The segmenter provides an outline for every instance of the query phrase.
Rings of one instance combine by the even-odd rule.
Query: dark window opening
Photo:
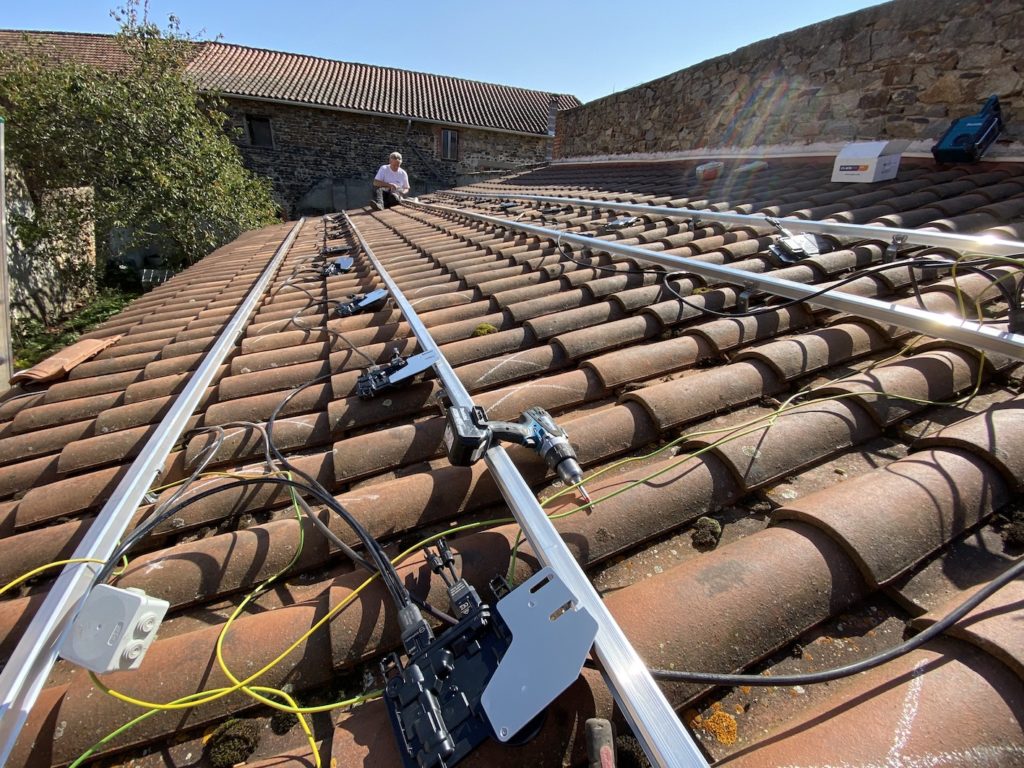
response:
[[[268,147],[272,148],[274,145],[270,119],[265,117],[246,116],[246,120],[249,142],[251,146],[260,147]]]
[[[458,131],[444,128],[441,132],[441,159],[448,160],[458,160]]]

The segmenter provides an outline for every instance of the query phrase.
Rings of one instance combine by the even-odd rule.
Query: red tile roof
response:
[[[557,94],[558,110],[579,106],[579,100],[571,96],[444,76],[220,43],[198,43],[187,69],[202,89],[234,97],[267,99],[317,107],[422,120],[432,122],[547,136],[550,97]],[[0,30],[0,47],[21,47],[26,37],[59,58],[70,57],[100,66],[117,66],[125,59],[113,36],[93,34]]]
[[[644,217],[627,229],[603,233],[608,211],[520,203],[510,213],[481,202],[495,215],[596,235],[591,253],[561,259],[549,241],[410,206],[352,218],[413,304],[467,388],[493,419],[512,419],[533,404],[547,408],[566,429],[586,471],[597,508],[559,518],[556,525],[644,659],[654,667],[703,671],[804,672],[833,668],[900,641],[906,624],[923,628],[1022,555],[1002,534],[1021,501],[1024,412],[1019,362],[803,304],[744,319],[710,316],[663,293],[657,277],[601,253],[602,238],[818,285],[880,260],[889,238],[844,243],[838,250],[785,266],[772,259],[765,228]],[[318,479],[375,535],[397,550],[456,521],[490,520],[508,513],[485,466],[451,467],[443,455],[436,382],[428,379],[367,402],[355,396],[355,380],[367,362],[416,349],[407,324],[396,310],[338,319],[323,304],[380,285],[363,255],[348,275],[323,279],[307,268],[319,257],[323,225],[306,221],[275,283],[189,425],[192,429],[242,420],[264,422],[294,387],[322,377],[285,404],[273,438],[294,464]],[[123,336],[61,381],[0,402],[0,584],[69,552],[288,229],[275,227],[247,234],[151,292],[91,336]],[[665,693],[711,757],[733,766],[848,764],[1021,764],[1024,651],[1012,629],[1022,616],[1018,586],[1012,584],[938,640],[868,673],[826,685],[710,692],[700,686],[665,682]],[[140,545],[118,582],[169,600],[172,611],[138,671],[103,677],[110,686],[164,701],[225,684],[213,651],[226,617],[253,585],[289,564],[304,530],[303,553],[288,578],[236,621],[224,643],[231,668],[256,670],[365,579],[314,530],[296,521],[281,490],[237,488],[191,502]],[[476,187],[486,191],[521,191],[881,223],[895,216],[954,231],[1005,232],[1020,222],[1004,214],[1024,197],[1024,164],[945,168],[906,158],[897,180],[870,185],[832,185],[825,159],[772,160],[759,178],[724,176],[709,186],[695,181],[692,162],[551,167]],[[288,686],[303,703],[332,701],[362,688],[359,675],[398,643],[397,624],[386,594],[375,585],[264,677],[262,685]],[[65,765],[139,711],[100,693],[82,672],[60,661],[30,718],[11,765]],[[268,712],[235,695],[189,713],[148,718],[99,752],[144,768],[196,763],[206,729],[234,715],[266,725]],[[580,718],[615,714],[600,674],[588,669],[555,704],[537,740],[514,750],[487,743],[466,765],[560,765],[581,758]],[[907,269],[863,277],[845,290],[955,315],[961,296],[1001,309],[990,282],[977,274],[921,276],[920,299]],[[315,722],[316,737],[339,766],[399,764],[383,705],[375,702]],[[480,588],[509,564],[514,525],[452,537],[463,574]],[[0,659],[6,656],[52,581],[44,578],[0,604]],[[309,768],[309,750],[298,728],[280,736],[264,728],[252,762]],[[211,468],[236,471],[263,461],[259,439],[239,427],[216,450]],[[678,284],[694,306],[731,311],[739,291],[683,275]],[[192,430],[168,460],[162,483],[186,478],[212,438]],[[541,498],[559,488],[535,454],[512,448],[510,454]],[[443,606],[443,589],[415,556],[399,569],[410,588]],[[717,548],[696,548],[689,535],[700,517],[716,518],[724,530]],[[515,561],[519,581],[538,567],[528,545]],[[782,401],[812,385],[816,391],[770,421]],[[354,545],[350,530],[325,514],[335,534]],[[552,512],[572,510],[571,495],[548,505]],[[200,481],[205,490],[231,481],[211,476]]]

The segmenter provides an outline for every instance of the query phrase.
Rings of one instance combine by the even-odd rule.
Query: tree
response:
[[[175,267],[189,264],[245,231],[272,222],[276,212],[268,181],[249,172],[225,130],[227,118],[218,100],[201,94],[185,69],[199,42],[181,33],[178,21],[173,15],[164,31],[149,20],[146,6],[134,2],[112,15],[121,23],[112,67],[99,67],[59,57],[27,39],[21,51],[0,52],[0,108],[8,119],[8,155],[22,174],[36,209],[32,219],[12,216],[12,231],[23,242],[49,242],[80,225],[83,214],[71,202],[58,206],[42,204],[53,190],[89,186],[93,187],[92,214],[96,224],[98,256],[106,258],[135,247],[154,247]]]

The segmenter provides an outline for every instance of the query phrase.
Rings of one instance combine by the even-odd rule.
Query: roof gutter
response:
[[[484,459],[502,494],[541,564],[553,570],[599,625],[593,651],[600,661],[606,683],[648,757],[654,765],[676,768],[706,766],[706,761],[651,675],[646,665],[634,649],[538,502],[535,495],[503,448],[496,443],[484,453]],[[433,357],[432,367],[453,405],[472,409],[475,403],[406,297],[374,254],[358,229],[346,214],[346,219],[364,251],[388,289],[416,338],[422,352]]]
[[[440,213],[454,214],[500,227],[610,253],[696,274],[713,281],[735,285],[795,300],[808,300],[811,304],[905,328],[930,336],[957,342],[976,349],[1024,360],[1024,335],[1002,331],[971,321],[837,291],[810,298],[818,288],[765,274],[761,274],[571,233],[554,230],[446,206],[428,205],[407,201],[403,204]],[[504,197],[637,211],[648,214],[745,224],[771,225],[765,217],[672,208],[665,208],[570,198],[506,195],[470,195],[466,193],[451,193],[465,196]],[[779,218],[780,223],[801,231],[837,234],[852,233],[872,239],[884,239],[899,233],[909,233],[924,239],[942,235],[944,247],[955,247],[947,241],[950,237],[963,248],[980,242],[980,238],[889,228],[869,227]],[[986,243],[994,256],[1024,252],[1024,243],[994,239]]]
[[[161,472],[169,454],[227,354],[231,350],[291,247],[305,219],[299,219],[282,242],[248,294],[189,380],[187,385],[115,489],[71,557],[108,561],[142,500]],[[102,566],[93,562],[66,566],[50,590],[0,674],[0,767],[8,760],[23,726],[56,660],[62,643]]]

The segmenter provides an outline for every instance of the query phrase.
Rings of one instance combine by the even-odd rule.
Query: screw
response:
[[[499,732],[499,736],[504,739],[508,737],[508,730],[506,727],[502,727]]]

